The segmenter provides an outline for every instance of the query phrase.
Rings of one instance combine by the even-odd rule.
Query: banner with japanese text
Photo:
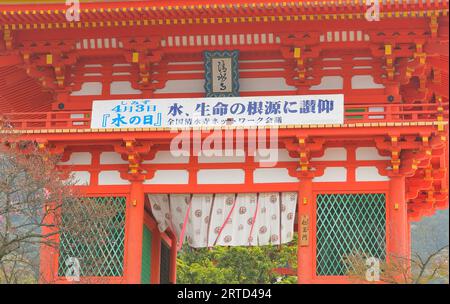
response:
[[[99,129],[120,128],[157,128],[222,127],[227,126],[246,127],[294,125],[323,124],[342,124],[344,119],[344,97],[341,93],[331,95],[308,95],[248,97],[222,97],[200,98],[152,99],[103,100],[93,101],[91,128]]]

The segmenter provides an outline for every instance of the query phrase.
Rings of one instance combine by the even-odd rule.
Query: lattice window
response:
[[[125,217],[126,199],[123,197],[84,197],[76,200],[68,204],[63,205],[62,212],[62,230],[60,236],[60,244],[59,267],[58,272],[59,276],[64,276],[71,265],[65,263],[68,258],[78,258],[80,265],[80,276],[95,276],[99,277],[122,276],[123,270],[125,223]]]
[[[151,279],[151,263],[152,241],[152,234],[150,230],[147,226],[144,225],[143,230],[143,239],[142,250],[141,283],[144,284],[149,284]]]
[[[170,282],[170,248],[165,242],[161,242],[161,254],[160,275],[160,283],[163,284],[169,284]]]
[[[345,262],[347,256],[353,254],[361,254],[385,260],[386,232],[386,215],[385,194],[378,193],[376,194],[323,194],[317,196],[317,227],[316,236],[317,240],[316,253],[316,274],[320,276],[341,275],[345,275],[348,271],[349,264]]]

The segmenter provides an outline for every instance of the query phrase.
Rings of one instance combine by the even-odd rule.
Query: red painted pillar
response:
[[[153,233],[152,240],[152,251],[151,272],[151,284],[159,284],[160,282],[160,275],[161,253],[161,236],[160,232],[157,230]]]
[[[410,246],[409,241],[408,230],[407,205],[405,197],[405,176],[391,176],[389,186],[390,186],[388,210],[388,249],[387,247],[388,257],[396,259],[409,259]]]
[[[314,271],[314,250],[312,242],[313,242],[313,227],[312,227],[314,212],[312,186],[312,177],[301,177],[300,179],[298,197],[298,206],[297,204],[298,212],[298,255],[297,259],[298,264],[297,268],[298,284],[305,284],[312,283]],[[302,223],[300,222],[303,216],[307,216],[309,224],[307,245],[306,243],[302,243],[301,236]]]
[[[58,268],[57,261],[57,249],[51,246],[44,244],[40,244],[40,257],[39,282],[45,284],[54,283],[57,277]],[[43,222],[45,226],[42,226],[41,232],[43,236],[52,234],[56,231],[56,227],[48,226],[47,225],[51,225],[55,223],[55,217],[53,204],[49,204],[46,206],[44,206],[44,212],[46,212]],[[55,234],[47,239],[51,243],[57,244],[58,238]]]
[[[387,83],[385,89],[385,93],[388,97],[387,101],[393,103],[394,105],[398,103],[401,99],[399,93],[399,86],[395,83]],[[394,112],[398,113],[401,109],[399,106],[393,106],[391,107],[387,107],[388,114],[386,118],[389,120],[398,119],[400,115],[391,113]]]
[[[176,282],[176,278],[177,258],[177,240],[175,236],[172,236],[172,244],[170,252],[170,275],[169,279],[171,283],[175,284]]]
[[[129,200],[127,204],[128,211],[127,214],[127,239],[126,246],[127,244],[126,259],[126,271],[125,278],[127,283],[132,284],[137,284],[141,283],[142,246],[143,238],[144,212],[144,195],[141,181],[132,181],[130,191]]]

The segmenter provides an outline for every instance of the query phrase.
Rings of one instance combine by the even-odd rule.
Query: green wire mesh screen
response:
[[[62,206],[62,230],[60,234],[60,244],[59,265],[58,272],[59,276],[64,276],[72,265],[66,265],[66,261],[70,258],[74,258],[78,259],[80,266],[80,276],[94,276],[99,277],[122,276],[123,272],[125,221],[126,198],[122,197],[81,197]]]
[[[142,255],[141,283],[144,284],[148,284],[150,283],[151,275],[151,257],[152,239],[152,235],[150,230],[144,224],[143,234]]]
[[[349,266],[346,262],[346,258],[353,254],[361,254],[368,257],[374,257],[384,261],[385,257],[386,235],[386,217],[385,194],[376,193],[374,194],[325,194],[317,195],[316,254],[316,274],[320,276],[341,275],[347,274],[349,270]]]

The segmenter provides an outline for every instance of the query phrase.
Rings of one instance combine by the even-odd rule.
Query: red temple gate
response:
[[[86,200],[114,205],[118,229],[113,231],[106,263],[81,280],[117,283],[176,282],[177,229],[161,229],[152,209],[151,194],[191,194],[195,195],[232,194],[295,193],[298,198],[293,227],[299,234],[297,275],[299,283],[348,282],[339,259],[351,246],[335,243],[342,236],[349,244],[356,241],[346,233],[352,231],[365,240],[355,244],[381,258],[410,256],[410,223],[448,206],[448,1],[388,1],[380,6],[380,21],[367,22],[364,15],[368,8],[364,1],[275,2],[264,0],[255,3],[244,1],[213,1],[209,5],[198,1],[131,1],[81,3],[80,22],[66,21],[66,7],[61,4],[5,4],[0,6],[0,107],[3,119],[24,139],[36,141],[40,148],[62,155],[61,166],[72,171]],[[289,96],[322,94],[344,94],[344,122],[340,124],[291,124],[276,127],[279,162],[267,169],[254,150],[244,147],[241,154],[207,160],[194,153],[177,159],[170,156],[170,142],[181,132],[171,132],[171,128],[91,128],[93,100],[119,100],[204,97],[205,64],[203,51],[239,50],[239,96]],[[41,269],[44,281],[66,283],[63,254],[47,248],[41,248]],[[215,132],[233,138],[233,148],[255,139],[255,129],[229,126]],[[61,246],[67,245],[67,256],[92,254],[92,248],[70,248],[71,236],[59,235]],[[383,239],[371,239],[367,232],[375,227]],[[206,141],[213,132],[205,127],[199,138]],[[367,227],[363,219],[376,219]],[[262,127],[269,136],[271,128]]]

